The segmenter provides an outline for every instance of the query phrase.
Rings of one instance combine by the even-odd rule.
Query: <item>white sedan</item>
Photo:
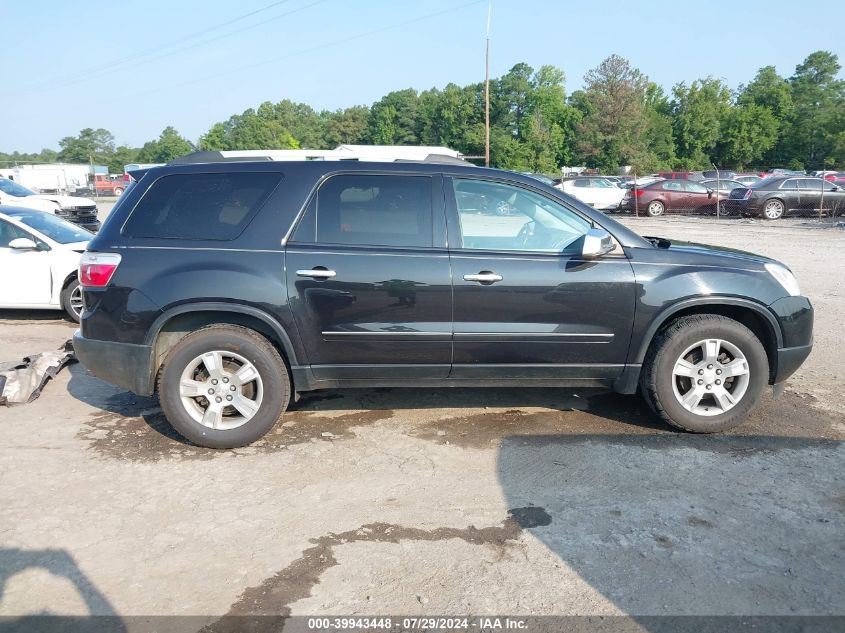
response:
[[[565,180],[557,187],[566,193],[572,195],[581,201],[599,210],[616,210],[625,194],[625,190],[619,187],[613,182],[604,178],[596,177],[578,177],[569,180]]]
[[[31,309],[62,309],[78,323],[82,309],[82,300],[77,274],[80,256],[93,234],[50,213],[26,208],[0,206],[0,308]]]

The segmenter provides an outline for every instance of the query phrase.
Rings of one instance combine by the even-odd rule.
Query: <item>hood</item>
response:
[[[6,199],[8,205],[29,209],[31,209],[53,213],[57,211],[57,203],[44,197],[34,196],[18,197],[8,196]]]
[[[734,266],[739,266],[741,262],[755,263],[761,265],[772,263],[783,264],[771,258],[742,250],[718,246],[654,237],[645,237],[658,248],[664,249],[677,254],[687,254],[695,258],[710,257],[719,258],[723,263],[725,259],[731,260]]]
[[[39,194],[32,196],[28,196],[27,199],[37,199],[50,201],[59,205],[63,208],[84,207],[95,206],[95,202],[91,199],[87,198],[72,196],[45,194]]]

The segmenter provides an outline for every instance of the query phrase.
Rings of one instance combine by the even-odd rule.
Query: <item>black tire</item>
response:
[[[78,312],[74,307],[75,302],[78,306],[77,299],[82,300],[79,296],[79,280],[74,277],[65,287],[62,291],[60,297],[62,307],[67,315],[74,321],[79,323],[81,316],[81,307]]]
[[[658,217],[662,216],[665,212],[665,205],[661,201],[657,200],[652,200],[646,207],[646,212],[648,216],[653,217]]]
[[[114,188],[113,193],[114,196],[119,197],[123,192],[123,188],[119,187],[115,187],[117,188]]]
[[[259,439],[272,429],[288,406],[291,392],[291,385],[286,365],[276,348],[264,337],[252,330],[238,326],[218,324],[205,327],[184,337],[170,351],[159,374],[158,389],[161,406],[166,418],[176,431],[195,444],[210,448],[234,448],[247,445]],[[182,402],[180,387],[182,373],[196,357],[211,351],[233,352],[249,360],[258,372],[263,385],[263,398],[257,412],[241,426],[226,430],[211,428],[200,423],[189,414]]]
[[[724,431],[739,425],[757,404],[768,382],[769,372],[769,362],[763,344],[749,328],[734,320],[720,315],[704,314],[682,317],[672,322],[656,336],[646,356],[641,377],[641,390],[650,407],[664,420],[679,429],[699,433],[708,433]],[[676,397],[673,387],[675,379],[673,372],[676,361],[689,346],[707,338],[718,338],[735,345],[745,357],[749,370],[748,385],[743,396],[733,407],[721,414],[705,416],[696,414],[684,408]]]

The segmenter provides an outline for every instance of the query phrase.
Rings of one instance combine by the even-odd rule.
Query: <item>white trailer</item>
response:
[[[39,164],[37,165],[22,165],[4,169],[2,173],[5,177],[40,193],[69,194],[88,187],[90,165],[66,164]]]

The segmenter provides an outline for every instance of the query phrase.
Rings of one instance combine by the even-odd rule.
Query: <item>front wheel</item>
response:
[[[261,438],[276,424],[289,403],[291,388],[287,369],[278,351],[266,338],[247,328],[228,325],[212,325],[191,333],[178,342],[169,353],[159,377],[158,385],[161,407],[167,419],[176,431],[195,444],[211,448],[233,448],[247,445]]]
[[[123,193],[123,189],[120,187],[115,187],[113,191],[113,195],[117,197],[118,197]]]
[[[683,317],[673,322],[657,336],[647,354],[641,379],[641,389],[652,409],[669,424],[687,431],[706,433],[728,430],[740,424],[759,400],[768,382],[769,368],[767,356],[763,345],[753,332],[739,322],[719,315],[706,314]]]

